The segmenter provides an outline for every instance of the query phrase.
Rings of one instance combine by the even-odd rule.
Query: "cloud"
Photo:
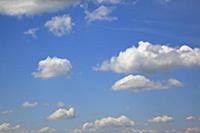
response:
[[[67,118],[74,118],[75,116],[75,109],[72,107],[71,107],[68,109],[60,108],[54,112],[49,116],[48,117],[47,119],[50,120],[55,120]]]
[[[200,128],[187,128],[184,133],[200,133]]]
[[[114,56],[109,60],[107,60],[100,64],[95,67],[95,70],[104,71],[112,71],[118,73],[148,73],[159,72],[169,70],[171,70],[175,68],[183,68],[200,67],[200,49],[198,48],[192,48],[186,45],[180,46],[182,47],[176,48],[170,47],[166,45],[154,45],[148,42],[145,42],[141,41],[138,43],[138,47],[132,46],[134,47],[129,48],[124,51],[121,51],[118,56]]]
[[[122,2],[123,1],[125,0],[93,0],[97,3],[102,4],[118,4]]]
[[[10,114],[14,112],[11,110],[4,110],[6,111],[2,111],[1,114],[4,115]]]
[[[168,115],[164,115],[162,116],[158,116],[153,118],[148,121],[152,123],[158,123],[156,124],[163,123],[168,123],[173,121],[174,120],[173,117],[167,116]]]
[[[26,15],[26,16],[42,14],[43,13],[53,12],[61,10],[66,8],[66,7],[78,4],[79,0],[1,0],[0,3],[0,14],[2,14],[12,16],[21,16]]]
[[[46,79],[55,77],[60,76],[68,76],[70,74],[72,67],[72,66],[69,60],[68,59],[64,59],[55,57],[51,58],[52,57],[47,57],[46,59],[42,60],[38,63],[38,68],[37,72],[33,72],[32,75],[36,78]]]
[[[56,36],[59,37],[63,36],[67,33],[70,33],[71,32],[74,25],[73,21],[72,23],[72,18],[68,15],[65,15],[61,16],[56,16],[51,18],[51,20],[49,20],[45,23],[45,27],[49,29],[48,30]]]
[[[32,29],[28,29],[28,30],[24,32],[24,35],[28,35],[34,38],[38,37],[37,36],[36,33],[38,30],[38,28],[30,28]]]
[[[27,101],[23,103],[22,106],[22,107],[27,108],[33,108],[37,106],[39,104],[36,102],[29,102]]]
[[[0,132],[3,133],[7,133],[11,132],[16,129],[19,129],[20,127],[20,125],[13,126],[9,123],[4,123],[0,124]]]
[[[40,129],[36,132],[39,133],[55,133],[56,131],[57,130],[51,127],[45,127]]]
[[[108,133],[108,132],[112,133],[116,132],[114,133],[133,133],[134,129],[131,128],[135,125],[135,122],[125,116],[121,116],[116,118],[113,117],[109,117],[103,118],[99,120],[97,120],[93,122],[87,122],[84,124],[79,128],[74,130],[73,133]]]
[[[62,102],[58,102],[57,105],[57,107],[62,108],[66,105]]]
[[[149,79],[141,75],[129,75],[125,77],[118,81],[116,81],[112,87],[112,89],[116,91],[123,90],[139,91],[144,90],[158,90],[167,89],[171,87],[181,87],[182,85],[183,84],[179,81],[175,79],[170,79],[166,81],[158,82],[152,81]]]
[[[190,116],[186,117],[186,120],[189,121],[193,121],[200,120],[200,118],[193,116]]]
[[[111,12],[112,14],[113,8],[109,8],[102,5],[103,6],[101,6],[95,10],[91,12],[87,11],[87,10],[85,11],[86,15],[85,19],[89,22],[100,21],[113,21],[119,19],[116,17],[110,16]]]

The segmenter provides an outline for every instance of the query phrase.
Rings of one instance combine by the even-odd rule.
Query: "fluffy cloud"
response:
[[[0,14],[3,14],[11,16],[16,16],[31,15],[35,15],[48,12],[52,12],[64,9],[69,6],[77,4],[80,1],[78,0],[1,0],[0,3]]]
[[[198,48],[192,48],[186,45],[180,46],[182,47],[176,48],[170,47],[166,45],[154,45],[148,42],[139,41],[138,47],[133,47],[129,48],[124,51],[120,52],[118,56],[114,56],[109,60],[104,61],[101,65],[97,65],[96,70],[104,71],[108,71],[110,70],[119,73],[136,73],[140,72],[145,73],[150,73],[154,72],[170,70],[174,68],[178,68],[183,67],[187,68],[196,67],[200,67],[200,49]]]
[[[47,27],[51,33],[55,34],[54,35],[59,37],[65,35],[66,33],[70,33],[72,30],[74,23],[72,22],[72,18],[68,15],[64,15],[62,16],[56,16],[52,18],[50,19],[52,20],[50,20],[45,23],[45,27]]]
[[[35,78],[39,78],[46,79],[59,76],[68,76],[71,71],[72,67],[72,66],[69,60],[68,59],[64,59],[55,57],[51,58],[52,57],[48,57],[45,59],[40,61],[38,65],[38,71],[32,73]]]
[[[36,132],[39,133],[55,133],[56,131],[57,130],[51,127],[45,127],[40,129]]]
[[[182,85],[183,84],[179,81],[175,79],[170,79],[166,81],[160,82],[158,82],[152,81],[145,77],[141,75],[129,75],[116,82],[115,83],[112,87],[112,89],[117,91],[118,90],[130,90],[134,91],[149,90],[157,90],[166,89],[172,87],[181,87]]]
[[[157,124],[162,123],[168,123],[173,121],[174,120],[173,117],[167,116],[168,115],[164,115],[162,116],[158,116],[149,120],[149,122],[154,123],[159,123]]]
[[[22,107],[27,108],[32,108],[37,106],[39,104],[36,102],[29,102],[27,101],[23,103],[22,106]]]
[[[103,133],[107,132],[114,133],[132,133],[136,130],[132,129],[132,128],[135,124],[136,123],[125,116],[121,116],[117,118],[111,117],[102,118],[102,119],[94,121],[95,122],[88,122],[82,125],[81,128],[77,129],[74,130],[73,133]]]
[[[34,38],[38,37],[37,36],[36,33],[38,30],[38,28],[33,28],[29,29],[23,33],[26,35],[28,35]]]
[[[0,132],[3,133],[7,133],[11,132],[16,129],[19,129],[20,127],[20,125],[13,126],[9,123],[4,123],[0,124]]]
[[[85,11],[86,15],[85,19],[89,22],[98,21],[111,21],[116,20],[119,18],[115,17],[109,15],[111,14],[113,10],[114,9],[103,6],[101,6],[95,10],[91,12],[87,11]]]
[[[51,114],[47,119],[50,120],[55,120],[67,118],[74,118],[75,116],[75,109],[72,107],[68,109],[60,108]]]

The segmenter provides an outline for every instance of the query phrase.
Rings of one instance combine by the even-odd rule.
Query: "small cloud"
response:
[[[30,36],[34,38],[37,38],[36,32],[38,31],[38,28],[30,28],[32,29],[28,29],[28,30],[24,32],[24,35],[26,35]]]
[[[10,114],[14,112],[11,110],[4,110],[6,111],[2,111],[1,114],[4,115]]]
[[[51,20],[50,20],[45,23],[45,27],[49,29],[48,30],[56,36],[59,37],[63,36],[67,33],[71,33],[72,29],[75,24],[72,22],[72,18],[68,15],[64,15],[62,16],[56,16],[51,18]]]
[[[160,124],[161,123],[168,123],[173,121],[174,120],[173,117],[167,116],[168,115],[164,115],[162,116],[158,116],[153,118],[149,120],[149,122],[154,123]]]
[[[39,133],[55,133],[56,131],[57,130],[51,127],[45,127],[40,129],[36,132]]]
[[[27,101],[23,103],[22,106],[24,108],[33,108],[37,106],[39,104],[36,102],[29,102]]]
[[[3,133],[12,132],[16,129],[19,129],[20,127],[20,125],[18,125],[14,126],[9,123],[4,123],[0,124],[0,132]]]
[[[69,60],[68,59],[64,59],[55,57],[47,57],[46,59],[42,60],[38,63],[38,68],[37,72],[33,72],[32,75],[36,78],[47,79],[59,76],[68,76],[70,74],[72,67],[72,66]]]
[[[75,109],[72,107],[68,108],[70,109],[60,108],[54,112],[49,116],[48,117],[47,119],[50,120],[55,120],[67,118],[74,118],[75,116]]]
[[[58,108],[62,108],[66,105],[62,102],[58,102],[57,105]]]
[[[112,14],[113,8],[109,8],[104,6],[101,6],[95,10],[91,12],[87,11],[87,10],[85,11],[86,15],[85,19],[89,22],[100,21],[113,21],[119,19],[116,17],[110,16],[111,12]]]

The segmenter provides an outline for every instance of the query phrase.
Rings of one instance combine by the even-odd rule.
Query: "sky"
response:
[[[0,0],[0,122],[0,133],[200,133],[200,43],[200,8],[199,10],[200,1],[196,0],[86,0]]]

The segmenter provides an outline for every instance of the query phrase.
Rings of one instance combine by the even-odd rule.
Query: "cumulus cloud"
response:
[[[93,11],[91,12],[87,11],[87,10],[85,11],[86,15],[85,19],[89,22],[100,21],[113,21],[119,19],[116,17],[110,16],[111,12],[112,14],[113,8],[106,7],[102,5],[103,6],[101,6]]]
[[[132,128],[135,124],[135,122],[125,116],[121,116],[116,118],[113,117],[109,117],[103,118],[99,120],[97,120],[93,122],[87,122],[84,124],[79,128],[74,130],[73,133],[103,133],[107,132],[114,133],[112,132],[119,133],[133,133],[135,130]]]
[[[0,14],[2,14],[12,16],[35,15],[43,13],[52,12],[64,9],[69,6],[74,5],[75,5],[80,1],[78,0],[1,0],[0,3]]]
[[[57,130],[51,127],[45,127],[40,129],[36,132],[39,133],[55,133],[56,131]]]
[[[68,76],[71,71],[72,67],[72,66],[69,60],[68,59],[64,59],[55,57],[51,58],[52,57],[47,57],[46,59],[42,60],[38,63],[38,68],[37,72],[33,72],[32,74],[35,78],[39,78],[46,79],[55,77],[60,76]]]
[[[200,67],[200,49],[198,48],[192,48],[186,45],[184,45],[178,48],[170,47],[166,45],[154,45],[148,42],[145,42],[141,41],[138,43],[138,47],[132,46],[134,47],[129,48],[124,51],[120,52],[118,56],[114,56],[109,60],[107,60],[100,64],[95,67],[95,70],[104,71],[111,71],[119,73],[150,73],[171,70],[175,68],[183,68]]]
[[[45,23],[45,27],[47,27],[49,31],[55,35],[56,36],[60,37],[66,34],[66,33],[70,33],[71,32],[74,25],[73,21],[72,23],[72,18],[68,15],[64,15],[62,16],[56,16],[51,18],[51,20],[49,20]]]
[[[24,32],[24,35],[28,35],[34,38],[38,37],[37,36],[36,33],[38,30],[38,28],[30,28],[32,29],[28,29],[28,30]]]
[[[72,107],[68,108],[70,109],[60,108],[54,112],[49,116],[48,117],[47,119],[50,120],[55,120],[67,118],[74,118],[75,116],[75,109]]]
[[[20,127],[20,125],[18,125],[14,126],[9,123],[3,123],[1,124],[0,125],[0,132],[2,133],[6,133],[11,132],[16,129],[19,129]]]
[[[174,120],[173,117],[167,116],[168,115],[164,115],[162,116],[158,116],[153,118],[149,120],[149,122],[154,123],[159,123],[157,124],[162,123],[168,123],[173,121]]]
[[[27,108],[32,108],[37,106],[39,104],[36,102],[29,102],[27,101],[23,103],[22,106],[22,107]]]
[[[153,81],[141,75],[129,75],[125,77],[120,80],[116,81],[112,87],[112,89],[116,91],[121,90],[129,90],[133,91],[150,90],[158,90],[167,89],[171,87],[181,87],[182,85],[183,84],[179,81],[175,79],[170,79],[166,81],[159,82]]]

